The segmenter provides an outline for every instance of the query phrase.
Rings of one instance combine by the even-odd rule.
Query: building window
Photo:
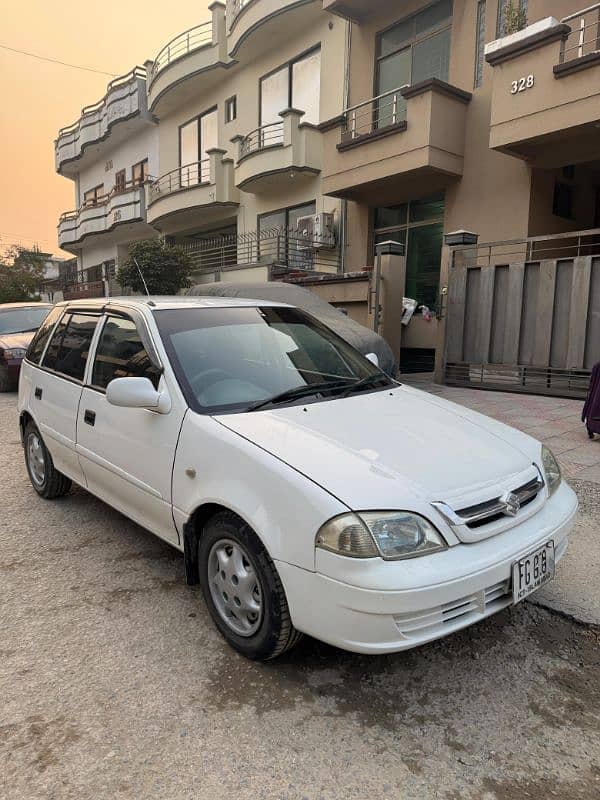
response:
[[[147,181],[148,177],[148,160],[146,159],[133,165],[132,170],[132,182],[134,186],[143,184]]]
[[[573,186],[556,180],[554,188],[553,205],[553,215],[559,217],[567,219],[573,219],[574,215],[573,202]]]
[[[320,92],[321,52],[319,48],[292,61],[260,80],[260,127],[279,122],[283,128],[280,113],[289,108],[295,108],[304,112],[303,122],[318,124],[320,120]]]
[[[180,136],[180,188],[185,188],[210,181],[210,168],[208,151],[218,146],[218,113],[216,108],[211,110],[181,126],[179,130]]]
[[[376,86],[376,95],[380,96],[407,85],[414,84],[434,77],[447,82],[449,73],[450,43],[452,16],[452,0],[441,0],[422,11],[398,23],[380,34],[377,39]],[[405,110],[405,101],[401,99],[403,110]],[[383,127],[386,121],[382,121],[378,127]]]
[[[374,244],[389,240],[399,241],[406,246],[406,297],[413,299],[433,310],[438,308],[439,300],[439,285],[443,239],[445,204],[445,195],[441,194],[403,204],[398,206],[376,208],[374,214]]]
[[[227,124],[233,121],[237,118],[237,96],[232,96],[225,101],[225,123]]]
[[[497,38],[514,33],[524,28],[527,24],[528,0],[499,0],[498,7],[497,30]]]
[[[97,205],[104,199],[104,185],[100,184],[84,193],[84,207],[89,207]]]
[[[126,170],[119,170],[115,175],[115,192],[121,192],[125,191],[126,185]]]
[[[483,74],[486,37],[486,0],[479,0],[477,6],[476,37],[474,88],[481,87],[483,79]]]

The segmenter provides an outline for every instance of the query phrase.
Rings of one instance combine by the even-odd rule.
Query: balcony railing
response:
[[[274,228],[265,231],[226,235],[184,245],[197,273],[214,273],[217,281],[221,271],[247,267],[267,266],[276,272],[298,271],[303,272],[337,272],[341,267],[339,248],[324,249],[322,244],[311,237],[303,236],[298,229]]]
[[[95,114],[103,108],[109,95],[114,91],[122,87],[135,80],[141,79],[144,80],[147,78],[145,67],[137,66],[124,76],[120,76],[116,78],[108,84],[106,94],[99,102],[84,107],[81,112],[80,119],[74,123],[59,130],[57,139],[59,139],[64,135],[75,132],[84,123],[86,118]]]
[[[560,64],[594,53],[600,52],[600,2],[595,4],[562,19],[561,22],[567,24],[572,28],[572,32],[563,43],[561,49]]]
[[[257,152],[271,146],[280,145],[284,145],[284,121],[277,122],[264,125],[253,131],[243,138],[240,142],[239,157],[242,158],[252,153]]]
[[[173,62],[194,51],[213,43],[213,22],[209,21],[185,31],[174,38],[159,52],[154,61],[150,77],[152,79],[162,70]]]
[[[149,202],[151,203],[166,195],[185,189],[194,187],[210,183],[210,159],[203,160],[179,167],[152,181],[149,187]]]
[[[402,95],[402,90],[408,86],[403,86],[347,109],[344,115],[344,122],[342,126],[342,143],[346,143],[362,137],[372,135],[378,132],[397,125],[406,120],[406,101]]]
[[[252,0],[227,0],[227,17],[229,21],[229,26],[231,26],[244,7],[248,5]]]
[[[83,210],[96,207],[100,207],[109,203],[112,198],[119,195],[127,192],[133,188],[142,187],[146,181],[141,181],[128,181],[122,184],[117,185],[109,192],[98,196],[92,200],[88,200],[83,202],[79,209],[77,209],[63,213],[59,219],[59,225],[64,222],[71,220],[77,219],[80,214]],[[152,181],[152,178],[147,179]]]

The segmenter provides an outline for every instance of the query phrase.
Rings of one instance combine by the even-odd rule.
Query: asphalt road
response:
[[[600,788],[600,636],[598,628],[581,625],[553,611],[525,603],[446,640],[406,654],[375,658],[351,655],[307,639],[285,658],[265,666],[249,663],[231,651],[214,631],[198,591],[185,585],[180,555],[80,489],[52,504],[38,499],[28,484],[18,437],[14,395],[0,395],[0,797],[10,800],[110,800],[256,799],[382,798],[464,800],[599,800]]]

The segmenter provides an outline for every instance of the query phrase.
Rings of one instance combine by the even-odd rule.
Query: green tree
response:
[[[38,299],[40,286],[44,276],[45,256],[36,248],[31,250],[15,245],[0,262],[0,303],[19,302],[30,300],[34,298]]]
[[[189,257],[181,247],[171,246],[160,239],[153,239],[135,243],[130,246],[128,258],[119,268],[117,274],[117,280],[121,286],[130,288],[134,293],[145,294],[146,292],[140,273],[141,272],[149,293],[155,295],[172,295],[192,285],[190,278],[193,268]]]

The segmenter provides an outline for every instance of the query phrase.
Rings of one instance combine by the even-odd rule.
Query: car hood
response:
[[[307,476],[354,510],[377,509],[417,509],[439,499],[447,502],[474,497],[527,472],[539,458],[541,445],[528,436],[475,412],[420,391],[404,386],[392,389],[341,399],[273,410],[215,417],[219,422]]]
[[[18,332],[20,333],[0,334],[0,348],[5,349],[20,348],[27,349],[35,334],[35,332]]]

